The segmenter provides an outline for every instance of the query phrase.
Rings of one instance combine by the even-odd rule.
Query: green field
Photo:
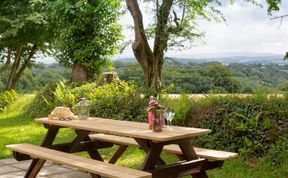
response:
[[[33,95],[23,95],[18,98],[16,102],[4,111],[0,113],[0,159],[2,159],[11,157],[11,153],[5,149],[5,145],[25,142],[35,144],[40,144],[44,134],[45,134],[45,129],[40,125],[35,124],[33,121],[34,118],[27,116],[26,108],[33,100],[35,96]],[[271,166],[269,162],[261,161],[262,159],[248,163],[240,158],[230,161],[226,161],[222,169],[214,170],[209,172],[209,177],[222,178],[228,177],[235,178],[247,178],[251,177],[264,178],[288,178],[288,156],[283,156],[283,160],[281,164],[277,166]],[[140,167],[145,155],[143,151],[136,148],[129,148],[118,162],[119,165],[138,168]],[[73,139],[73,132],[67,129],[60,132],[59,138],[55,141],[60,142]],[[109,149],[101,150],[101,154],[106,161],[111,157],[117,146]],[[163,159],[169,162],[173,162],[177,160],[174,155],[163,154]]]

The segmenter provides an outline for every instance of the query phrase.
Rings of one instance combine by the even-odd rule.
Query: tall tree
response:
[[[144,73],[146,86],[155,90],[159,90],[161,86],[161,72],[164,60],[165,51],[170,47],[183,47],[185,42],[189,41],[190,45],[196,39],[204,35],[196,29],[197,24],[196,21],[197,17],[201,17],[209,20],[213,18],[216,20],[221,20],[217,17],[222,17],[221,13],[212,6],[208,5],[213,2],[217,4],[219,1],[209,0],[149,0],[145,1],[149,6],[153,5],[153,21],[149,27],[144,29],[143,16],[139,5],[138,0],[126,0],[126,5],[134,21],[134,27],[135,39],[132,45],[132,49],[134,54]],[[150,37],[154,38],[153,49],[148,41]]]
[[[4,71],[10,69],[10,73],[6,83],[6,88],[7,90],[15,88],[17,82],[23,73],[26,68],[32,65],[35,54],[39,51],[45,51],[50,38],[49,39],[50,34],[42,17],[41,14],[35,12],[33,9],[29,0],[18,1],[16,0],[5,0],[0,2],[0,24],[1,22],[0,31],[0,55],[1,59],[0,62],[5,64],[0,68],[0,74]],[[9,68],[10,64],[12,66]]]
[[[120,13],[120,8],[121,6],[120,1],[116,0],[52,0],[54,1],[46,0],[47,1],[39,0],[38,4],[42,5],[42,10],[46,12],[48,21],[54,26],[55,40],[53,46],[56,50],[56,58],[67,67],[72,67],[72,82],[84,82],[92,78],[109,62],[109,58],[117,52],[118,48],[117,42],[122,39],[121,30],[120,26],[117,23]]]

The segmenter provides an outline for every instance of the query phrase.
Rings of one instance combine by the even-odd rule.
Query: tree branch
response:
[[[18,44],[16,51],[15,58],[15,60],[12,66],[11,70],[6,86],[6,90],[10,90],[11,88],[12,82],[15,75],[20,64],[21,57],[20,57],[22,52],[23,44]]]
[[[280,19],[286,18],[284,17],[288,17],[288,14],[285,15],[272,17],[271,20],[277,19],[281,18]]]
[[[0,74],[6,70],[9,66],[11,62],[11,52],[10,48],[8,48],[7,55],[6,63],[0,68]]]
[[[184,0],[183,8],[182,12],[181,23],[180,21],[180,26],[182,26],[184,21],[186,10],[186,0]]]
[[[143,69],[146,70],[148,69],[148,63],[152,63],[153,58],[153,54],[148,42],[143,23],[143,19],[141,11],[138,3],[137,0],[124,0],[126,1],[126,5],[133,19],[134,23],[135,40],[134,41],[132,45],[133,52],[137,60]]]
[[[16,83],[19,79],[24,71],[30,63],[31,61],[31,60],[35,54],[38,46],[35,44],[34,44],[31,49],[28,56],[24,61],[20,68],[18,70],[14,78],[13,79],[12,83],[11,88],[15,88]]]
[[[170,12],[173,2],[173,0],[164,0],[159,10],[159,16],[157,19],[156,31],[154,44],[154,48],[153,52],[155,56],[158,55],[162,56],[164,52],[164,50],[167,46],[167,43],[169,35],[167,29],[167,25]]]
[[[286,17],[288,17],[288,13],[287,15],[278,16],[274,16],[276,17],[271,18],[271,20],[280,19],[280,23],[278,27],[277,26],[278,30],[281,26],[283,22],[283,19]]]

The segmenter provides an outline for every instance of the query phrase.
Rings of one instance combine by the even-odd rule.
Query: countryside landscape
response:
[[[149,178],[203,177],[220,178],[288,178],[288,56],[287,39],[288,31],[287,2],[277,0],[240,2],[201,0],[150,0],[146,1],[130,0],[121,1],[115,0],[27,0],[21,1],[5,0],[0,3],[0,178],[21,177],[43,177],[84,178],[94,176],[125,178],[132,171],[134,178]],[[190,130],[188,129],[208,129],[207,134],[190,136],[188,143],[178,138],[169,142],[179,144],[181,154],[176,154],[164,146],[168,140],[164,141],[157,158],[152,158],[160,139],[178,133],[176,129]],[[23,143],[40,147],[31,152],[29,158],[24,156],[27,152],[15,151],[14,145],[21,147]],[[81,121],[79,108],[81,101],[88,101],[88,117]],[[46,118],[56,113],[57,108],[68,109],[72,116],[62,116],[55,119]],[[67,157],[75,158],[75,164],[49,155],[50,150],[57,151],[54,155],[65,153]],[[49,144],[49,132],[53,132],[53,121],[60,124],[56,139]],[[99,127],[90,123],[90,118],[105,118],[109,124]],[[115,140],[92,140],[94,134],[117,136]],[[154,129],[158,113],[162,118],[161,133]],[[84,137],[77,147],[73,146],[88,127],[90,138]],[[171,127],[165,114],[172,111],[174,116]],[[206,149],[212,151],[213,155],[197,153],[197,149]],[[151,112],[154,116],[153,128],[147,128]],[[41,169],[37,170],[37,166],[28,169],[32,158]],[[67,125],[82,122],[79,129]],[[140,125],[145,127],[144,132],[148,134],[141,137]],[[156,111],[149,109],[151,103],[156,102]],[[48,120],[46,124],[39,122],[36,118],[44,118]],[[129,124],[122,132],[120,127],[121,123]],[[41,154],[34,156],[41,148],[48,149]],[[99,153],[100,157],[91,154],[91,149]],[[120,132],[114,130],[119,123]],[[121,157],[113,158],[118,151]],[[131,141],[122,145],[128,137]],[[147,140],[147,145],[138,139]],[[257,31],[260,27],[266,33]],[[22,162],[13,158],[22,158]],[[108,167],[102,169],[102,163]],[[245,28],[239,29],[242,24]],[[188,152],[191,147],[192,153]]]

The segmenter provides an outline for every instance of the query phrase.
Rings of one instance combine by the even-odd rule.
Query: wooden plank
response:
[[[114,120],[110,119],[96,118],[90,118],[86,120],[74,120],[70,121],[50,120],[46,118],[40,118],[35,120],[37,122],[43,124],[53,125],[75,129],[91,131],[107,134],[136,138],[152,140],[154,142],[159,142],[172,141],[178,139],[190,138],[199,136],[204,135],[211,131],[208,129],[192,128],[184,127],[179,127],[173,126],[173,130],[166,129],[162,132],[156,133],[148,129],[148,124],[144,123],[125,121]]]
[[[205,158],[209,160],[218,161],[225,160],[229,160],[234,158],[238,156],[238,154],[236,153],[223,151],[207,149],[194,147],[194,149],[198,157]],[[164,150],[167,151],[171,153],[178,154],[182,154],[181,150],[178,145],[168,145],[164,147]]]
[[[107,142],[111,142],[115,144],[122,145],[137,146],[137,147],[139,146],[137,142],[133,138],[117,136],[113,135],[101,134],[92,134],[88,136],[93,140],[97,140]]]
[[[149,173],[129,168],[122,167],[107,163],[79,156],[49,149],[43,147],[27,144],[19,144],[17,145],[11,145],[5,146],[9,149],[13,151],[20,152],[24,154],[31,155],[31,157],[47,160],[54,162],[58,164],[62,164],[70,166],[77,168],[82,171],[100,175],[111,178],[150,178],[153,176]]]
[[[214,161],[229,160],[234,158],[238,156],[238,154],[237,153],[222,151],[207,149],[194,147],[194,149],[198,157],[205,158],[211,161],[214,160]],[[139,147],[138,143],[133,139],[132,138],[116,136],[115,135],[99,134],[94,134],[90,135],[90,137],[92,140],[96,140],[110,142],[115,144],[124,145],[135,146]],[[179,146],[174,144],[170,144],[172,145],[165,145],[163,150],[168,152],[170,153],[182,155],[182,152]]]

